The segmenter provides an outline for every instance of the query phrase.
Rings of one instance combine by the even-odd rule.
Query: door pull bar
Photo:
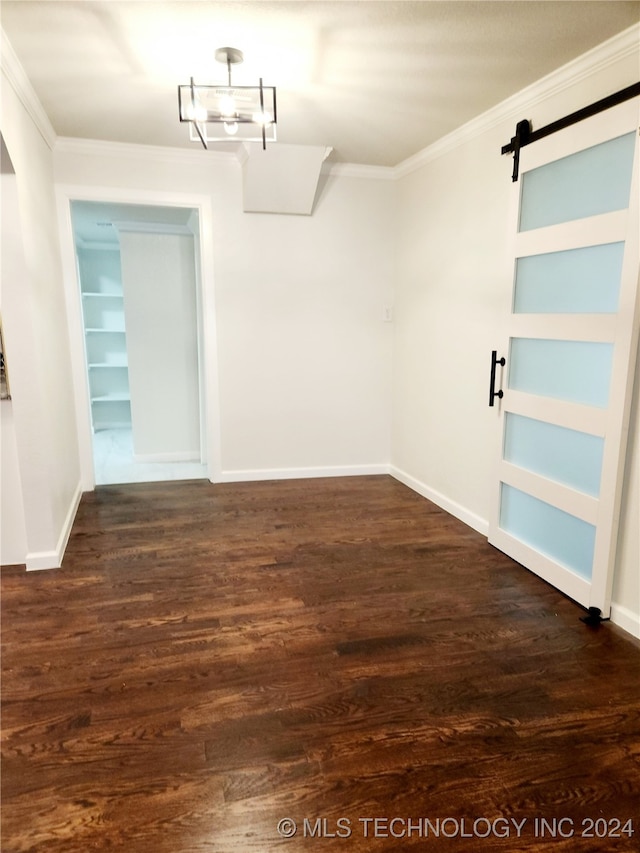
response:
[[[497,351],[493,349],[491,357],[491,371],[490,378],[489,401],[489,406],[493,408],[495,397],[502,399],[504,393],[502,389],[495,391],[496,371],[497,364],[504,366],[506,362],[505,357],[497,358]]]

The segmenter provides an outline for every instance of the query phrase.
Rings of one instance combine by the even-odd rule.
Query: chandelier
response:
[[[227,65],[227,85],[214,84],[206,85],[195,84],[193,76],[188,84],[178,86],[179,115],[180,121],[189,123],[191,141],[200,141],[206,150],[208,142],[241,141],[261,142],[265,150],[267,140],[276,142],[276,87],[264,86],[260,77],[258,86],[231,86],[231,66],[243,62],[243,52],[235,48],[223,47],[216,50],[214,59]]]

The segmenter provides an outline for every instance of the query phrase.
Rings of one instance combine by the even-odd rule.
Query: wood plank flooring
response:
[[[631,851],[640,849],[640,644],[609,623],[592,630],[579,621],[580,608],[488,545],[484,538],[388,476],[220,485],[200,481],[101,487],[83,498],[61,570],[27,574],[17,566],[2,571],[2,852],[81,853],[122,849],[130,853],[270,853],[274,851],[510,851]]]

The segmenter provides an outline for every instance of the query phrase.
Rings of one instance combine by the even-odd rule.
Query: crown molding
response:
[[[350,163],[331,163],[325,162],[321,168],[321,174],[339,177],[362,178],[388,180],[394,180],[396,176],[396,171],[395,167],[381,166]]]
[[[403,177],[500,124],[521,117],[522,112],[618,62],[640,52],[640,24],[636,24],[592,49],[490,109],[393,167],[367,165],[352,163],[324,163],[320,174],[338,177],[391,180]],[[50,149],[64,153],[135,158],[163,163],[202,166],[205,158],[210,162],[241,165],[236,151],[198,150],[65,137],[58,137],[4,30],[1,30],[1,65],[3,73]]]
[[[53,150],[57,136],[55,131],[37,95],[4,30],[0,28],[1,38],[0,45],[1,67],[7,81],[17,96],[34,123],[48,147]]]
[[[640,55],[640,24],[636,24],[564,65],[441,138],[421,151],[398,164],[394,170],[394,177],[399,178],[407,176],[421,167],[501,124],[506,121],[522,118],[522,113],[543,101],[579,83],[583,80],[630,56]]]
[[[241,166],[248,154],[245,145],[230,151],[176,148],[69,137],[56,137],[55,152],[65,154],[121,158],[126,157],[146,161],[161,162],[176,165],[194,165],[201,167],[205,161]],[[342,177],[348,177],[393,180],[395,176],[394,167],[341,163],[330,163],[326,159],[321,168],[321,174]],[[328,148],[327,158],[332,149]]]
[[[215,162],[223,164],[238,164],[237,157],[235,151],[224,152],[217,150],[192,149],[128,143],[70,137],[56,137],[55,152],[79,156],[84,155],[91,156],[112,157],[119,159],[124,157],[175,165],[194,165],[201,167],[207,162]]]

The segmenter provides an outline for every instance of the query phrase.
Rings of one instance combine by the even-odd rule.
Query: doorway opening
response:
[[[86,382],[89,400],[95,484],[106,484],[207,478],[206,433],[202,384],[202,340],[199,269],[199,216],[196,208],[72,200],[71,215],[82,316]]]

